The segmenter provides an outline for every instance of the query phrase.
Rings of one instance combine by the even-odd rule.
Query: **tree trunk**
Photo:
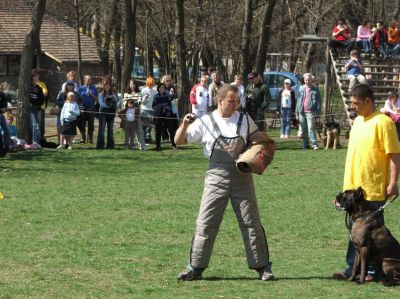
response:
[[[46,0],[37,0],[33,2],[31,23],[29,31],[25,37],[24,43],[21,56],[20,68],[18,80],[18,89],[17,93],[18,105],[18,113],[17,118],[18,136],[31,144],[30,123],[30,94],[32,78],[31,77],[31,71],[33,60],[33,56],[35,52],[34,45],[34,41],[40,39],[40,32],[46,5]]]
[[[244,13],[245,13],[243,26],[242,30],[241,47],[241,63],[240,72],[246,85],[247,82],[247,74],[251,72],[252,68],[250,60],[250,45],[252,25],[253,13],[252,8],[253,0],[245,0],[245,4]]]
[[[395,3],[395,8],[393,12],[392,17],[394,19],[398,19],[398,18],[400,14],[400,0],[396,0]]]
[[[185,26],[184,19],[184,0],[176,0],[176,20],[175,33],[177,49],[177,62],[178,66],[177,71],[177,80],[181,85],[179,92],[179,97],[178,101],[179,113],[182,116],[189,111],[188,108],[188,97],[190,90],[189,84],[188,75],[186,64],[186,49],[184,31]]]
[[[146,40],[145,39],[146,45],[146,65],[147,67],[146,76],[149,76],[154,77],[154,64],[153,55],[154,51],[153,46],[152,34],[150,34],[150,28],[149,23],[151,19],[152,11],[152,9],[149,5],[146,11],[145,34]],[[161,32],[160,30],[160,34],[162,34]]]
[[[216,13],[215,4],[214,0],[209,0],[210,7],[211,21],[211,26],[213,34],[213,40],[212,38],[214,49],[214,59],[213,64],[216,68],[221,74],[224,78],[225,72],[225,67],[222,61],[220,48],[217,36],[219,29],[216,21],[215,14]]]
[[[124,0],[125,7],[124,30],[125,35],[124,38],[124,57],[122,74],[122,78],[121,82],[122,86],[127,86],[129,82],[131,75],[133,67],[134,56],[135,52],[136,28],[136,20],[137,0]]]
[[[380,15],[379,13],[380,20],[384,20],[386,19],[385,14],[385,2],[384,0],[380,0]]]
[[[125,88],[126,87],[121,84],[121,28],[121,19],[117,17],[116,23],[114,29],[114,33],[113,37],[114,41],[114,48],[113,69],[113,74],[118,86],[116,87],[122,92]]]
[[[77,41],[78,61],[77,66],[78,79],[78,83],[81,84],[83,82],[83,78],[81,66],[82,59],[81,54],[81,44],[79,27],[80,27],[79,7],[79,1],[77,0],[75,0],[74,5],[76,17],[76,21],[75,25],[76,29]]]
[[[267,50],[270,38],[270,33],[272,17],[273,11],[276,4],[276,0],[266,0],[265,8],[264,9],[264,14],[261,29],[259,42],[257,54],[256,59],[256,70],[259,74],[263,74],[265,69]]]

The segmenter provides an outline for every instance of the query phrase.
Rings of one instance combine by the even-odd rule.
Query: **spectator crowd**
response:
[[[129,149],[147,150],[150,143],[155,141],[155,150],[162,150],[162,140],[170,140],[171,148],[175,150],[174,136],[179,125],[178,102],[178,89],[170,75],[164,75],[158,83],[152,76],[146,79],[145,86],[140,89],[137,80],[131,79],[121,95],[117,93],[111,76],[104,76],[99,84],[94,85],[91,75],[85,75],[81,86],[77,82],[77,74],[73,71],[66,73],[66,80],[62,85],[55,101],[55,106],[50,109],[50,114],[56,115],[57,141],[56,148],[61,149],[72,149],[75,142],[95,144],[97,149],[111,149],[115,148],[114,135],[114,127],[115,115],[121,119],[120,126],[125,132],[124,147]],[[388,27],[380,20],[374,25],[367,19],[357,27],[357,37],[352,37],[351,31],[343,18],[339,18],[332,30],[332,37],[327,44],[335,58],[341,48],[350,55],[344,66],[350,83],[349,91],[358,83],[367,83],[360,54],[373,55],[383,59],[400,56],[400,38],[396,21],[391,21]],[[315,119],[321,111],[322,101],[314,76],[306,72],[303,77],[304,84],[296,94],[292,88],[290,79],[285,80],[277,99],[277,111],[281,122],[280,138],[288,138],[291,133],[291,127],[299,120],[299,134],[303,139],[304,148],[309,148],[318,149]],[[261,131],[266,129],[265,114],[272,100],[268,85],[262,75],[252,72],[246,75],[248,84],[245,86],[241,74],[236,74],[231,84],[239,89],[238,110],[248,113]],[[49,104],[50,96],[45,82],[41,81],[39,70],[33,68],[31,79],[30,106],[29,115],[31,142],[45,147],[48,143],[45,138],[46,127],[45,112]],[[218,90],[226,84],[218,71],[209,68],[202,70],[199,82],[191,88],[189,96],[190,109],[198,118],[216,109]],[[11,137],[17,135],[12,113],[7,108],[8,97],[0,89],[0,155],[4,155],[12,146]],[[382,112],[387,113],[396,123],[399,119],[400,111],[397,105],[396,92],[389,94],[388,100]],[[96,118],[98,121],[98,130],[96,140],[94,135]],[[79,130],[80,140],[74,139]]]

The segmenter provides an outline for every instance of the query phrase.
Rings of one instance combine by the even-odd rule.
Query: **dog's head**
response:
[[[340,210],[344,210],[350,213],[352,213],[357,207],[361,207],[362,206],[364,201],[365,201],[364,196],[364,192],[361,186],[358,189],[354,190],[347,190],[343,192],[338,193],[336,197],[335,204],[336,207]]]

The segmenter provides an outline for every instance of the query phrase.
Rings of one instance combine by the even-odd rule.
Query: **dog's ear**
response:
[[[354,195],[354,196],[356,200],[360,200],[364,198],[364,192],[361,186],[356,190],[356,191]]]

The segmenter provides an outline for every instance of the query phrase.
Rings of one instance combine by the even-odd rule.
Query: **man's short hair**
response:
[[[224,84],[218,91],[217,98],[220,99],[225,99],[227,96],[228,92],[233,92],[237,94],[239,93],[239,90],[237,86],[228,84]]]
[[[359,100],[365,101],[367,99],[365,98],[370,98],[374,103],[375,99],[374,94],[372,88],[367,84],[357,84],[350,90],[349,95],[350,97],[354,97],[358,99]]]
[[[252,72],[248,74],[247,78],[250,80],[254,78],[258,77],[258,73],[254,72]]]

